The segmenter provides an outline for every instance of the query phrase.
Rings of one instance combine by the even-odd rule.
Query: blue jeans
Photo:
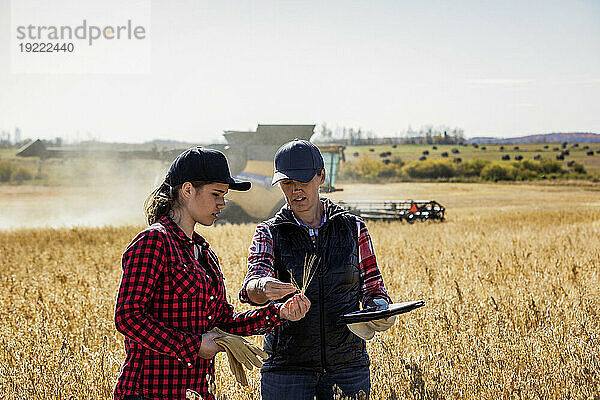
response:
[[[370,372],[368,367],[363,367],[359,369],[337,372],[317,373],[286,371],[274,371],[262,372],[261,377],[261,392],[262,400],[279,400],[284,397],[287,400],[311,400],[316,396],[317,400],[328,400],[333,399],[334,394],[333,387],[336,384],[345,396],[353,397],[358,395],[361,390],[366,394],[365,400],[369,398],[370,390]]]

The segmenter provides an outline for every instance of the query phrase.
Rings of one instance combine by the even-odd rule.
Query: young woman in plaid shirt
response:
[[[164,183],[150,195],[145,205],[149,226],[134,238],[124,253],[122,262],[123,274],[116,304],[115,321],[117,330],[125,336],[126,359],[120,372],[114,393],[115,399],[185,399],[186,389],[192,389],[208,400],[215,398],[208,392],[208,379],[214,378],[214,356],[223,349],[213,341],[219,334],[207,333],[215,327],[237,335],[265,334],[284,320],[296,321],[302,319],[311,305],[305,296],[298,294],[284,303],[237,314],[227,301],[223,277],[217,257],[204,238],[194,231],[195,223],[211,226],[225,207],[224,197],[229,190],[249,190],[250,183],[237,181],[231,177],[225,156],[216,150],[192,148],[182,153],[172,164]]]

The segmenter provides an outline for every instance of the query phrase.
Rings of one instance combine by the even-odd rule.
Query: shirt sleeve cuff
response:
[[[283,321],[280,315],[280,311],[284,303],[273,303],[267,308],[270,308],[269,312],[272,313],[271,318],[275,325],[278,325]]]
[[[238,296],[240,302],[245,303],[249,303],[249,300],[246,288],[246,287],[245,283],[240,290]]]
[[[181,340],[177,346],[177,356],[178,360],[189,367],[193,366],[199,356],[198,354],[201,346],[202,340],[202,336],[193,334],[181,334]]]
[[[262,315],[265,322],[262,324],[263,326],[255,331],[254,335],[263,335],[269,332],[274,328],[282,323],[283,321],[280,317],[280,309],[283,303],[273,303],[261,309]]]
[[[280,316],[280,310],[283,304],[284,303],[279,303],[271,302],[271,304],[261,309],[263,313],[266,323],[266,328],[269,330],[274,327],[278,325],[283,321]]]

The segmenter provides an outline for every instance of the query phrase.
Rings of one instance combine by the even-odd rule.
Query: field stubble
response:
[[[565,203],[569,188],[545,194],[547,208],[530,208],[516,204],[500,209],[479,204],[476,212],[451,212],[447,222],[409,225],[398,223],[368,223],[390,296],[397,301],[424,299],[428,306],[400,317],[396,326],[367,343],[372,362],[372,399],[600,398],[600,273],[600,208],[582,205],[597,202],[597,193],[580,194],[581,203]],[[120,254],[140,227],[46,229],[0,232],[1,259],[0,280],[0,397],[8,399],[109,399],[124,355],[122,338],[113,327],[113,306],[120,278]],[[237,292],[245,273],[245,259],[253,225],[225,226],[201,230],[221,258],[230,300],[240,310],[247,308],[237,302]],[[249,371],[250,388],[244,389],[236,384],[221,354],[217,364],[216,386],[231,399],[259,399],[258,371]]]

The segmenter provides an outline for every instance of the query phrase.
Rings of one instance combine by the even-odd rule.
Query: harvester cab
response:
[[[278,148],[285,143],[296,138],[308,140],[313,136],[315,125],[265,125],[259,124],[256,131],[225,131],[224,135],[228,144],[222,148],[230,163],[230,168],[234,176],[240,179],[252,182],[252,187],[249,192],[239,193],[231,191],[228,195],[228,206],[220,215],[219,222],[255,222],[270,218],[286,203],[280,190],[271,184],[274,171],[273,158]],[[340,161],[344,160],[344,146],[332,145],[319,146],[323,155],[326,172],[326,181],[322,189],[326,192],[335,191],[336,177]]]

